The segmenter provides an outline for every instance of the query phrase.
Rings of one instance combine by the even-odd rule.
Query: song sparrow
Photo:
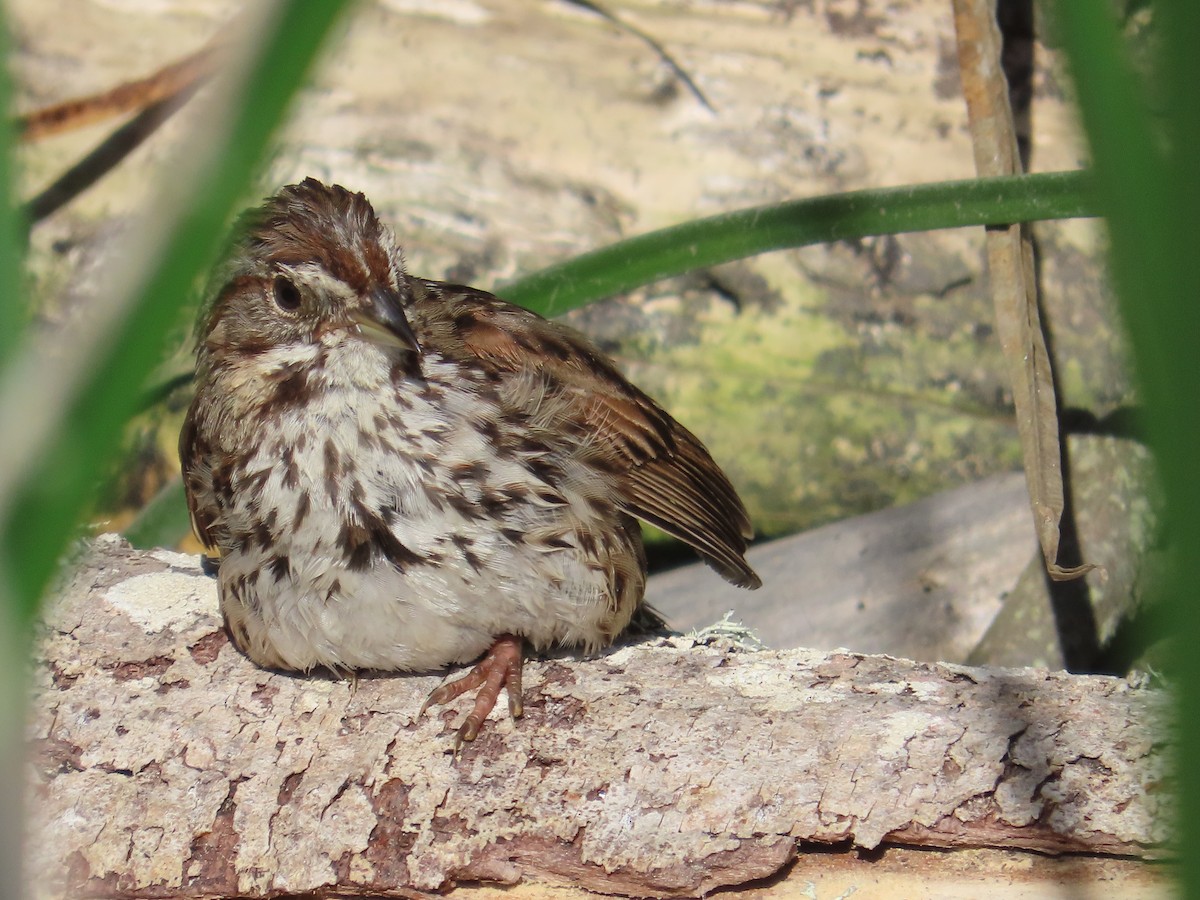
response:
[[[487,655],[470,674],[433,692],[426,707],[479,687],[474,707],[458,731],[458,740],[472,740],[506,684],[512,715],[520,715],[522,646],[581,645],[590,652],[613,641],[643,604],[646,563],[637,518],[685,541],[732,583],[754,589],[761,581],[743,559],[751,528],[736,492],[697,438],[619,374],[608,359],[576,332],[484,292],[407,275],[394,240],[363,195],[308,179],[281,191],[243,221],[241,237],[222,274],[223,286],[200,317],[196,393],[181,435],[181,460],[193,527],[205,545],[219,552],[219,599],[231,638],[256,664],[286,670],[429,670]]]

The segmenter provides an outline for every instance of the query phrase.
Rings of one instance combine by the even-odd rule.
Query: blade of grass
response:
[[[509,300],[550,317],[578,307],[671,276],[768,251],[887,234],[1097,215],[1086,170],[1026,176],[969,180],[837,194],[742,210],[677,225],[622,241],[544,269],[499,287],[497,292]],[[151,387],[144,395],[143,404],[147,407],[191,378],[187,374]]]
[[[10,664],[0,689],[0,874],[0,899],[17,900],[24,894],[22,809],[24,797],[25,749],[23,742],[26,682],[24,631],[3,568],[0,563],[0,652]],[[9,360],[24,330],[27,314],[21,289],[22,228],[13,198],[12,129],[7,112],[0,114],[0,372]],[[10,87],[7,66],[0,66],[0,111],[10,109]],[[4,9],[0,6],[0,60],[8,61],[9,38]]]
[[[0,563],[0,653],[12,663],[0,689],[0,874],[0,899],[18,900],[24,895],[22,810],[24,797],[24,721],[26,681],[25,675],[23,629],[3,568]],[[20,225],[13,198],[12,131],[8,115],[0,115],[0,372],[8,361],[24,330],[26,311],[20,289],[21,255],[19,239]],[[7,66],[0,66],[0,111],[10,109],[10,89]],[[9,42],[4,10],[0,7],[0,60],[7,61]]]
[[[1200,331],[1200,268],[1196,267],[1193,228],[1200,214],[1200,173],[1194,158],[1200,137],[1194,90],[1200,81],[1200,6],[1191,0],[1154,4],[1162,42],[1158,75],[1167,92],[1167,116],[1152,120],[1144,92],[1129,62],[1110,5],[1084,0],[1061,0],[1052,7],[1057,32],[1069,60],[1095,164],[1098,198],[1109,223],[1112,273],[1129,331],[1139,384],[1144,396],[1146,427],[1164,486],[1166,531],[1173,556],[1163,590],[1178,638],[1174,683],[1177,690],[1179,813],[1176,819],[1185,896],[1200,896],[1200,811],[1200,775],[1187,762],[1200,748],[1200,657],[1191,649],[1200,635],[1200,605],[1195,602],[1194,575],[1188,570],[1200,541],[1200,480],[1195,477],[1195,452],[1200,443],[1200,373],[1195,364],[1195,343]]]
[[[187,536],[191,526],[182,479],[174,478],[160,489],[150,501],[140,510],[135,518],[122,532],[122,536],[136,548],[174,547]]]
[[[868,236],[948,228],[1097,215],[1086,170],[980,179],[844,193],[757,207],[697,220],[645,234],[593,251],[500,287],[497,292],[505,298],[545,315],[557,315],[594,300],[692,270],[779,249]]]
[[[57,431],[29,470],[20,473],[23,481],[3,522],[3,548],[19,617],[28,622],[98,478],[114,452],[123,424],[137,405],[144,380],[161,355],[162,344],[199,272],[209,266],[219,247],[231,215],[288,104],[329,29],[347,2],[341,0],[312,4],[295,1],[280,4],[247,71],[240,97],[218,150],[210,155],[197,172],[185,209],[169,229],[163,249],[141,281],[137,296],[94,352],[88,379],[72,387]]]

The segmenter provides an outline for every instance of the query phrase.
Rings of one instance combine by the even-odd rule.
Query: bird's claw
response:
[[[522,686],[522,638],[506,634],[498,637],[484,658],[464,676],[441,685],[432,691],[420,709],[418,717],[423,716],[429,706],[446,704],[474,688],[479,688],[473,707],[455,733],[454,754],[458,753],[464,743],[475,740],[485,720],[494,707],[502,687],[507,689],[509,713],[515,719],[523,715]]]

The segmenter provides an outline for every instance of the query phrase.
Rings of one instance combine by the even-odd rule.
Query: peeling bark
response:
[[[840,652],[751,652],[669,636],[587,660],[552,658],[527,665],[525,718],[495,717],[456,760],[449,753],[458,708],[416,720],[416,711],[438,677],[302,678],[259,670],[227,643],[218,617],[214,586],[190,556],[135,552],[113,537],[94,543],[47,619],[36,675],[29,804],[34,823],[28,865],[42,896],[202,897],[324,893],[402,897],[468,882],[567,881],[591,890],[640,896],[691,896],[777,874],[800,849],[813,845],[1027,848],[1040,851],[1147,856],[1165,841],[1165,696],[1120,679],[1026,670],[984,670]]]

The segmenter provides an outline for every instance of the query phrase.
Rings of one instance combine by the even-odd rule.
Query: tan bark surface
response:
[[[396,896],[474,881],[566,881],[591,890],[646,896],[693,895],[774,875],[810,845],[986,847],[1144,856],[1165,841],[1165,697],[1124,680],[1025,670],[982,670],[836,652],[749,652],[675,636],[626,647],[594,660],[563,658],[531,662],[526,673],[526,716],[518,722],[496,717],[456,761],[449,753],[451,729],[461,709],[414,718],[436,677],[297,678],[259,670],[229,646],[217,617],[214,585],[188,556],[132,551],[112,537],[91,546],[49,616],[37,669],[29,801],[35,823],[29,865],[42,896],[257,896],[314,892]]]

